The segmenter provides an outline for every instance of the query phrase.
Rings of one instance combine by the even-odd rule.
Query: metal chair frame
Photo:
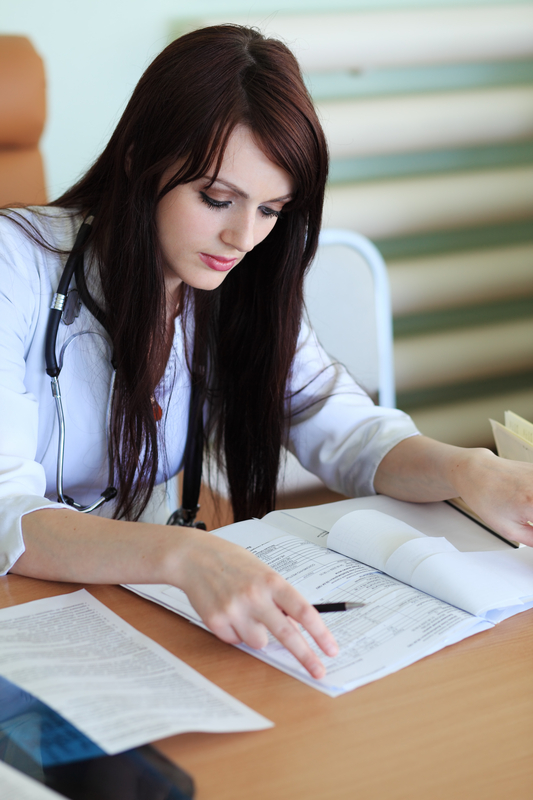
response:
[[[319,246],[340,245],[350,248],[360,254],[367,264],[372,276],[374,288],[374,301],[378,358],[378,397],[380,405],[393,408],[396,404],[393,350],[393,334],[391,301],[389,283],[386,265],[378,249],[371,241],[361,234],[341,229],[323,229],[320,234]]]

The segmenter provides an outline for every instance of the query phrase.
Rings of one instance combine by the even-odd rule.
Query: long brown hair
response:
[[[112,453],[118,496],[116,516],[138,519],[153,489],[160,459],[151,398],[168,356],[165,287],[154,213],[160,198],[179,184],[217,173],[230,135],[238,124],[247,125],[267,156],[294,179],[294,196],[271,232],[213,292],[183,287],[182,307],[194,312],[194,341],[189,344],[189,365],[194,381],[200,382],[209,413],[208,431],[227,473],[235,520],[263,514],[274,507],[279,460],[287,425],[287,386],[300,326],[303,278],[318,243],[328,159],[324,135],[293,55],[284,44],[246,27],[223,25],[196,30],[174,41],[154,60],[140,80],[107,147],[84,177],[50,205],[95,211],[95,219],[89,243],[99,265],[105,305],[116,364],[116,385],[111,424]],[[181,164],[171,179],[161,188],[162,174],[174,164]]]

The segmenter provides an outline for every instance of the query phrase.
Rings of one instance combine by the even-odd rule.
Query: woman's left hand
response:
[[[374,485],[377,492],[402,500],[414,502],[430,502],[460,497],[489,525],[504,537],[533,546],[533,464],[502,459],[486,448],[462,448],[442,443],[423,436],[414,436],[400,442],[382,460],[377,470]]]
[[[533,546],[533,464],[498,458],[490,450],[469,450],[465,463],[457,467],[458,493],[472,509],[490,526],[507,538]]]

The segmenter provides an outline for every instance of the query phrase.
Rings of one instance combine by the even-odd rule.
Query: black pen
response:
[[[335,612],[340,612],[362,607],[366,604],[365,603],[359,602],[353,602],[349,601],[347,602],[338,602],[328,603],[314,604],[314,608],[320,613]]]

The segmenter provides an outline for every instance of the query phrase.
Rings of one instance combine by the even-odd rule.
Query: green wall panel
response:
[[[474,327],[479,325],[503,323],[533,316],[533,296],[529,296],[456,308],[433,310],[429,312],[419,313],[396,317],[394,321],[394,338],[416,336],[428,333],[460,328]]]
[[[441,231],[425,234],[391,238],[375,242],[383,256],[387,260],[415,257],[439,253],[487,248],[529,242],[533,241],[533,219],[520,221],[447,231]]]
[[[473,381],[443,386],[403,392],[399,392],[397,396],[397,407],[408,412],[420,408],[481,398],[533,388],[533,375],[532,371],[527,371]]]
[[[526,84],[533,83],[533,60],[524,61],[498,62],[482,64],[442,65],[411,68],[377,69],[359,73],[338,72],[328,73],[315,73],[306,77],[309,88],[316,100],[337,99],[419,93]]]
[[[329,179],[331,183],[339,183],[365,181],[424,174],[483,169],[498,167],[524,165],[533,163],[533,140],[509,144],[484,146],[398,154],[386,154],[377,156],[357,157],[346,159],[335,159],[331,162]]]

